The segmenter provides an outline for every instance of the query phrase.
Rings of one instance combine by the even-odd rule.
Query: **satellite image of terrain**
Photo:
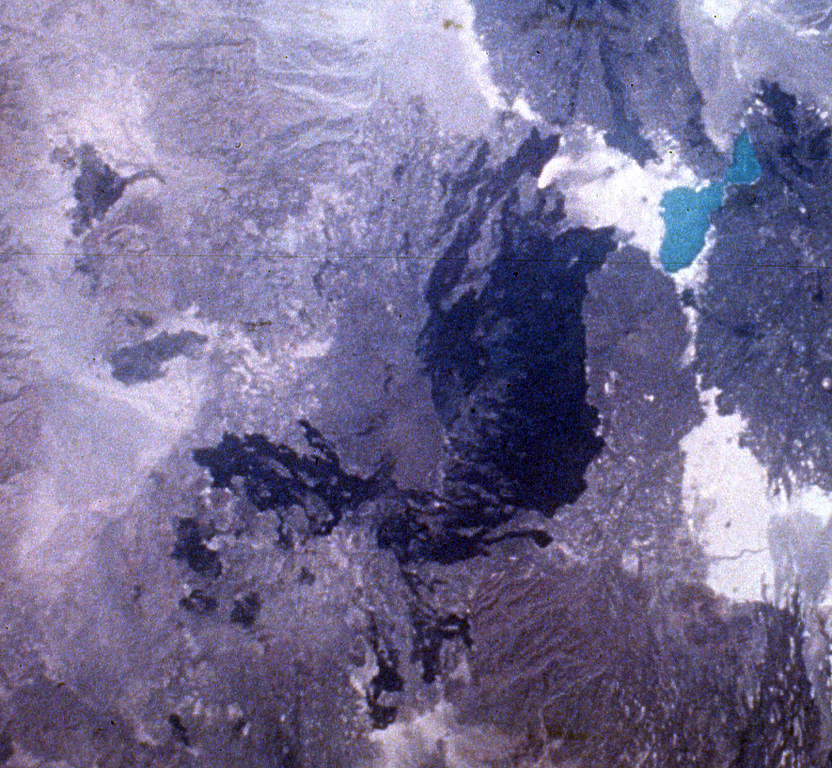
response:
[[[0,0],[0,767],[5,768],[832,768],[832,2],[828,0]]]

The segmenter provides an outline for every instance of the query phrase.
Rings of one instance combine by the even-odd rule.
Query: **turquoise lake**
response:
[[[668,272],[675,272],[690,265],[705,246],[705,238],[710,224],[709,215],[721,207],[727,185],[752,184],[760,178],[761,169],[747,131],[743,131],[734,142],[732,162],[721,181],[712,183],[698,191],[687,187],[679,187],[664,193],[660,205],[660,212],[665,222],[665,235],[659,253],[661,263]]]

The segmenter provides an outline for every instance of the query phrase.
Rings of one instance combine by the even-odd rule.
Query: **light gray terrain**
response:
[[[182,767],[364,768],[615,766],[759,768],[829,766],[832,743],[827,615],[832,517],[798,508],[803,493],[832,491],[828,249],[830,169],[826,77],[828,10],[748,4],[711,22],[707,3],[646,0],[371,2],[364,0],[9,0],[0,7],[0,765],[10,768]],[[701,182],[722,178],[732,135],[748,128],[763,172],[757,185],[733,188],[713,217],[710,248],[688,276],[669,275],[621,229],[584,220],[558,178],[540,181],[571,135],[601,136],[583,173],[618,186],[613,164],[651,175],[676,164]],[[747,600],[725,592],[714,579],[714,537],[691,494],[689,436],[713,418],[742,417],[741,446],[788,513],[764,522],[772,591]],[[787,41],[810,66],[785,65]],[[759,57],[764,34],[775,40],[769,60]],[[706,408],[705,391],[715,391],[716,416]]]

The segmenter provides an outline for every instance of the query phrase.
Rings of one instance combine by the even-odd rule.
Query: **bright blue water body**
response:
[[[663,267],[670,272],[675,272],[689,265],[704,247],[706,234],[710,225],[709,214],[722,206],[725,187],[723,183],[715,183],[699,191],[684,187],[679,187],[669,191],[661,198],[662,213],[665,223],[665,234],[659,254]]]
[[[698,191],[685,187],[679,187],[669,191],[662,196],[660,211],[665,223],[665,235],[659,254],[662,265],[668,272],[675,272],[691,264],[704,247],[706,234],[710,225],[709,215],[721,207],[728,184],[751,184],[758,180],[761,174],[761,168],[754,152],[747,131],[743,131],[734,142],[732,163],[726,171],[722,182],[715,182]]]
[[[723,180],[727,184],[752,184],[760,178],[762,170],[754,151],[747,131],[743,131],[734,142],[732,164],[727,170]]]

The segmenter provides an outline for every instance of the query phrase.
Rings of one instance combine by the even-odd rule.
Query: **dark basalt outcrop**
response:
[[[0,765],[5,765],[14,756],[14,749],[12,745],[10,735],[6,732],[0,733]]]
[[[384,509],[377,528],[377,543],[380,548],[391,550],[401,565],[426,562],[448,565],[481,556],[487,556],[492,546],[508,539],[527,538],[540,547],[547,547],[553,539],[546,531],[530,529],[495,531],[502,526],[510,527],[515,509],[485,502],[473,495],[468,498],[449,499],[424,492],[404,491],[398,493]]]
[[[214,612],[217,607],[217,602],[216,598],[200,589],[194,589],[187,596],[180,599],[179,605],[186,610],[200,616]]]
[[[128,180],[120,176],[108,165],[104,162],[97,151],[90,144],[82,144],[76,153],[80,164],[79,175],[73,183],[74,196],[77,202],[72,229],[74,235],[79,235],[92,224],[94,220],[101,220],[111,206],[119,200],[128,184]]]
[[[230,616],[231,623],[238,624],[245,628],[249,628],[253,626],[259,616],[262,606],[260,595],[255,591],[250,591],[234,600],[234,604]]]
[[[513,155],[493,167],[488,162],[491,152],[490,144],[484,140],[478,147],[467,168],[455,175],[448,174],[441,179],[444,195],[443,212],[436,226],[437,243],[450,234],[450,241],[443,247],[429,278],[424,298],[434,312],[446,302],[461,278],[470,258],[470,249],[482,239],[482,227],[489,215],[526,176],[537,178],[547,163],[556,153],[560,144],[559,135],[541,136],[535,127]],[[540,197],[536,214],[543,224],[555,224],[564,217],[560,208],[553,211],[546,208],[544,199]]]
[[[433,612],[415,611],[413,617],[412,660],[420,664],[422,672],[422,680],[426,683],[434,683],[441,671],[441,655],[443,644],[460,639],[469,650],[472,644],[468,618],[452,613],[440,616]]]
[[[173,713],[169,716],[168,720],[174,740],[186,747],[190,746],[190,740],[188,736],[188,731],[179,715]]]
[[[488,281],[479,295],[471,288],[447,311],[433,314],[424,334],[424,356],[434,382],[434,400],[448,427],[455,456],[447,478],[457,493],[476,486],[503,503],[553,513],[558,506],[575,501],[585,486],[582,473],[604,444],[596,434],[598,424],[597,411],[586,403],[585,347],[581,308],[588,273],[600,266],[606,253],[616,247],[609,231],[572,230],[550,238],[507,206],[502,221],[502,241],[499,255],[488,271]]]
[[[178,519],[176,530],[176,540],[172,554],[173,559],[185,561],[188,567],[195,572],[210,579],[215,579],[222,574],[222,565],[219,554],[206,546],[206,539],[196,520],[192,518]]]
[[[369,629],[369,638],[377,669],[371,679],[366,691],[365,697],[373,727],[377,729],[384,729],[395,721],[397,710],[394,696],[403,690],[405,682],[399,671],[399,652],[386,641],[375,622],[371,621]]]
[[[319,431],[306,421],[301,421],[300,425],[311,452],[302,454],[286,444],[274,445],[262,434],[246,435],[242,438],[226,432],[217,447],[194,450],[194,461],[210,471],[213,487],[235,490],[235,481],[239,481],[245,497],[258,511],[276,511],[278,531],[284,541],[290,543],[294,535],[309,536],[326,536],[337,526],[346,512],[355,510],[363,503],[379,496],[389,487],[389,467],[383,467],[369,477],[363,478],[344,469],[336,452]],[[290,511],[292,507],[302,508],[305,518],[303,530],[292,532]]]
[[[433,402],[446,428],[453,451],[446,474],[446,495],[467,507],[471,525],[492,515],[494,505],[536,508],[550,515],[561,505],[574,501],[584,488],[583,473],[604,443],[597,435],[598,412],[586,403],[585,343],[581,309],[587,290],[586,277],[603,264],[606,255],[617,247],[610,229],[558,229],[563,216],[560,200],[537,190],[525,208],[516,187],[525,172],[534,177],[558,143],[543,141],[533,132],[516,154],[495,169],[488,167],[486,145],[449,189],[443,229],[454,232],[437,261],[425,293],[431,312],[420,338],[420,354],[431,377]],[[469,268],[473,250],[479,246],[488,218],[493,239],[493,257],[485,267]]]
[[[207,337],[192,331],[183,331],[173,334],[163,331],[150,339],[136,344],[120,348],[109,357],[113,378],[127,385],[156,380],[163,377],[165,372],[161,365],[180,355],[187,354],[199,345],[208,341]]]
[[[445,565],[488,554],[489,548],[508,538],[528,537],[540,547],[552,540],[544,531],[510,529],[516,509],[538,509],[548,515],[577,498],[585,487],[583,473],[602,447],[596,409],[586,403],[585,344],[581,311],[589,273],[599,268],[615,245],[611,230],[562,229],[562,201],[555,193],[534,191],[524,204],[521,199],[558,147],[557,136],[542,137],[535,128],[509,158],[490,164],[491,148],[485,142],[473,148],[471,162],[459,173],[442,179],[446,202],[434,236],[440,254],[424,292],[430,312],[419,339],[419,352],[432,381],[432,400],[446,430],[450,450],[444,462],[443,493],[396,488],[384,466],[368,478],[346,472],[334,448],[311,423],[300,421],[309,450],[306,454],[257,434],[240,437],[226,433],[216,447],[195,450],[194,461],[209,470],[214,487],[240,491],[258,511],[276,511],[279,539],[288,545],[299,537],[330,534],[345,514],[367,501],[378,500],[373,516],[379,548],[392,550],[400,564],[429,561]],[[485,249],[489,256],[486,265],[473,265]]]

